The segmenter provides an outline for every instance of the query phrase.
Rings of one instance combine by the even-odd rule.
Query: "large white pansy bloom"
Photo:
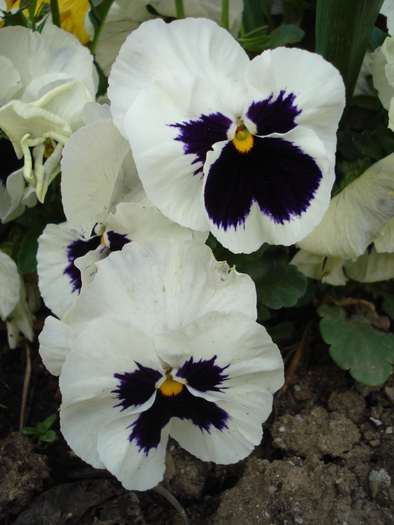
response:
[[[329,208],[320,224],[302,241],[298,245],[301,249],[291,261],[299,270],[308,276],[333,285],[344,285],[348,278],[363,282],[372,282],[394,278],[394,153],[375,164],[332,199]]]
[[[118,0],[113,3],[105,21],[95,50],[95,59],[107,77],[121,47],[129,34],[137,28],[143,22],[160,16],[176,18],[175,0],[153,0],[149,2],[145,0]],[[183,0],[185,17],[208,18],[220,24],[221,18],[222,0]],[[232,0],[229,4],[229,31],[236,37],[239,31],[243,8],[243,0]],[[86,29],[93,40],[94,29],[88,15],[85,20]],[[147,10],[148,3],[159,15],[153,14]]]
[[[211,21],[203,19],[185,19],[166,24],[160,19],[144,23],[127,38],[111,71],[108,93],[115,124],[130,142],[137,168],[148,197],[168,217],[185,226],[198,230],[210,230],[224,246],[235,252],[251,252],[258,249],[263,242],[288,245],[304,238],[320,221],[329,204],[331,189],[333,185],[337,126],[344,107],[344,85],[338,71],[321,57],[303,50],[282,48],[266,51],[251,61],[238,43],[224,30]]]
[[[83,124],[81,114],[83,106],[89,101],[93,101],[97,89],[98,79],[89,50],[83,47],[75,37],[52,25],[47,25],[41,34],[22,27],[6,27],[0,33],[0,65],[2,73],[0,80],[0,125],[12,142],[18,158],[24,157],[24,175],[27,181],[35,187],[38,199],[43,202],[49,184],[60,171],[60,160],[63,146],[72,133]]]
[[[206,234],[196,233],[175,223],[166,217],[148,201],[138,176],[129,145],[113,124],[112,119],[103,119],[92,123],[78,130],[67,142],[64,148],[62,163],[62,191],[63,207],[68,222],[59,225],[48,224],[40,238],[37,259],[37,269],[41,294],[46,304],[60,319],[70,307],[82,288],[91,282],[97,270],[96,262],[108,256],[111,251],[119,250],[128,242],[164,237],[183,239],[201,238],[202,243],[206,240]],[[97,106],[92,106],[88,111],[97,111]]]
[[[9,346],[13,349],[17,347],[20,340],[24,337],[31,341],[34,339],[33,325],[34,317],[31,309],[29,305],[25,286],[23,280],[20,276],[15,263],[12,258],[0,250],[0,317],[6,322]]]
[[[283,363],[278,350],[262,326],[256,323],[255,290],[251,279],[232,270],[224,263],[217,263],[208,247],[192,241],[159,240],[129,244],[99,263],[99,270],[92,284],[79,296],[71,313],[67,331],[69,348],[60,374],[60,385],[63,401],[60,414],[62,431],[71,448],[86,461],[98,468],[106,468],[119,478],[126,488],[142,490],[155,486],[163,477],[166,446],[170,434],[184,448],[203,460],[227,464],[245,458],[261,440],[263,423],[272,409],[272,394],[283,384]],[[52,331],[54,351],[59,357],[59,332]],[[50,337],[43,335],[45,343],[40,352],[50,353]]]

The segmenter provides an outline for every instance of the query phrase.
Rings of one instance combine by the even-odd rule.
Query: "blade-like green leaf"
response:
[[[394,361],[394,336],[374,329],[363,315],[354,315],[347,319],[345,310],[339,307],[329,307],[323,304],[317,311],[322,318],[320,322],[320,331],[325,342],[330,345],[330,355],[339,367],[345,370],[349,370],[354,379],[369,386],[375,386],[384,383],[392,371],[392,365]]]
[[[316,17],[316,51],[335,66],[340,72],[345,82],[347,102],[351,99],[357,79],[372,33],[373,28],[384,0],[317,0]]]

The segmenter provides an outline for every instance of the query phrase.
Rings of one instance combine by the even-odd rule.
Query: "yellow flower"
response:
[[[90,7],[88,0],[58,0],[59,10],[62,29],[75,35],[82,44],[87,44],[90,40],[90,39],[84,28],[84,20],[87,12]],[[20,0],[12,1],[14,0],[6,0],[8,11],[12,8],[18,8],[20,4]],[[41,2],[37,2],[36,14],[41,6]],[[50,0],[44,0],[44,4],[50,4]],[[28,12],[26,9],[24,12],[26,16],[28,16]]]

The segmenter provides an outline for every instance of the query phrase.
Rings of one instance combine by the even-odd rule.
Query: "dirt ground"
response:
[[[190,525],[388,525],[394,523],[394,489],[391,482],[394,472],[394,375],[382,387],[366,387],[356,383],[347,372],[340,370],[329,358],[328,349],[311,336],[303,347],[296,371],[285,391],[276,396],[273,413],[265,424],[263,441],[249,458],[235,465],[225,466],[202,462],[185,452],[173,441],[169,444],[165,479],[163,485],[185,509]],[[58,420],[54,426],[59,439],[46,448],[41,448],[18,432],[23,388],[27,361],[26,348],[11,351],[6,347],[4,329],[0,334],[2,343],[0,356],[0,525],[180,525],[184,523],[182,516],[168,500],[154,490],[143,492],[128,492],[106,471],[95,470],[84,463],[72,453],[59,432]],[[60,402],[57,380],[47,373],[38,355],[36,345],[31,346],[31,375],[25,412],[26,424],[31,426],[57,412]],[[282,350],[288,370],[298,345]]]

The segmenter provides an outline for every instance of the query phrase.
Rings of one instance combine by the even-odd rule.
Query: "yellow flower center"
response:
[[[254,142],[254,138],[252,134],[248,130],[244,128],[243,123],[237,128],[235,136],[233,140],[233,143],[236,149],[241,153],[248,153],[252,149]]]
[[[183,390],[184,386],[183,384],[175,380],[170,374],[171,373],[167,373],[167,375],[166,379],[163,383],[159,388],[160,392],[165,396],[175,396],[179,394]]]

